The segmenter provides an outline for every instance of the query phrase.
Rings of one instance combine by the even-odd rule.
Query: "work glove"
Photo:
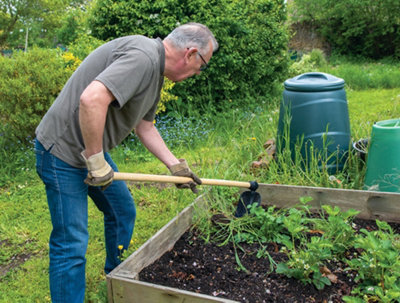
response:
[[[176,184],[176,188],[183,189],[190,188],[194,194],[198,192],[196,185],[200,185],[202,183],[201,179],[196,176],[190,169],[185,159],[179,159],[179,163],[172,166],[169,169],[172,175],[175,176],[188,177],[193,179],[193,181],[187,183],[181,184]]]
[[[91,186],[100,186],[101,190],[105,190],[113,181],[114,172],[110,165],[106,161],[104,157],[103,151],[98,153],[91,156],[87,159],[84,155],[84,152],[80,153],[85,160],[88,170],[88,174],[84,182],[85,183]]]

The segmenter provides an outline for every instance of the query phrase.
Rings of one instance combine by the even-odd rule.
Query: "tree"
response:
[[[54,42],[56,34],[55,33],[60,26],[66,11],[72,8],[85,3],[85,0],[0,0],[0,49],[8,45],[14,47],[24,41],[28,34],[30,39],[40,46],[48,46]]]
[[[331,44],[338,52],[349,54],[356,54],[376,58],[381,58],[387,56],[393,56],[400,57],[400,0],[338,0],[334,1],[326,0],[295,0],[293,7],[292,17],[294,21],[312,24]]]

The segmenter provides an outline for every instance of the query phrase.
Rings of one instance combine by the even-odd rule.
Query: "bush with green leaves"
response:
[[[396,0],[385,0],[381,1],[371,0],[339,0],[335,1],[325,0],[297,0],[293,2],[293,10],[291,15],[294,22],[302,22],[313,25],[333,47],[337,52],[348,54],[356,54],[374,58],[380,58],[388,56],[395,56],[400,59],[400,1]]]
[[[181,99],[180,109],[190,110],[190,106],[204,111],[221,110],[231,107],[238,107],[251,106],[255,99],[250,97],[261,97],[268,100],[275,83],[280,83],[285,77],[289,61],[287,53],[288,33],[284,23],[286,19],[286,6],[283,0],[219,1],[194,0],[190,1],[167,0],[153,1],[130,1],[96,0],[89,23],[94,36],[103,40],[107,40],[130,34],[142,34],[147,36],[164,38],[168,33],[178,25],[190,22],[199,22],[207,25],[215,35],[220,45],[220,49],[211,59],[209,69],[200,75],[176,84],[172,92]]]
[[[321,49],[314,49],[309,53],[303,54],[303,55],[300,60],[295,62],[290,65],[289,70],[289,75],[290,77],[294,77],[307,72],[312,72],[317,71],[322,68],[326,68],[328,64],[324,54]]]
[[[70,47],[68,52],[63,52],[59,50],[34,48],[26,52],[16,52],[10,57],[0,57],[0,101],[0,115],[1,125],[0,129],[1,145],[8,145],[10,149],[13,142],[28,145],[35,136],[34,132],[37,126],[69,78],[82,61],[91,51],[104,42],[86,35],[80,37]],[[170,92],[175,84],[167,79],[162,90],[158,108],[158,112],[164,112],[166,103],[177,98]]]
[[[68,45],[68,51],[72,53],[78,58],[82,61],[87,56],[96,48],[105,43],[103,41],[92,36],[87,34],[81,34],[77,36],[77,37],[73,42]]]
[[[0,106],[1,132],[4,139],[8,139],[12,142],[29,143],[34,137],[34,132],[36,127],[45,113],[56,97],[66,81],[73,71],[66,69],[66,63],[58,50],[52,49],[47,49],[33,48],[28,52],[16,52],[10,57],[0,57]],[[2,140],[3,143],[8,140]]]

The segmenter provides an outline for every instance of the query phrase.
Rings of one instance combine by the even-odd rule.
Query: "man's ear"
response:
[[[196,48],[193,47],[188,49],[185,55],[185,62],[188,63],[194,55],[196,55],[198,51],[197,48]]]

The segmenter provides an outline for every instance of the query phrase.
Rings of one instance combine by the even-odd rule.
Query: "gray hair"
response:
[[[186,48],[195,47],[199,49],[203,53],[207,53],[209,50],[209,43],[211,40],[213,51],[214,53],[218,48],[218,43],[215,38],[212,32],[205,25],[198,23],[188,23],[180,26],[174,29],[164,40],[168,41],[178,48],[182,49]]]

